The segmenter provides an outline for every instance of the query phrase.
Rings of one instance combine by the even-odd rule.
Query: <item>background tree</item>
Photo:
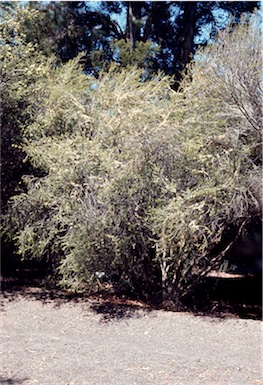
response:
[[[246,12],[251,13],[254,9],[259,7],[260,2],[161,2],[155,1],[143,2],[98,2],[95,7],[92,2],[51,2],[44,4],[37,2],[30,2],[30,7],[41,10],[42,20],[36,27],[30,25],[28,36],[29,41],[37,40],[42,49],[52,49],[63,62],[73,58],[80,52],[86,52],[85,67],[87,72],[97,74],[104,64],[114,62],[116,54],[115,48],[117,40],[126,41],[130,46],[130,50],[136,49],[137,45],[150,41],[153,46],[159,46],[158,54],[151,56],[151,66],[154,71],[161,69],[167,74],[176,75],[176,79],[180,81],[182,72],[193,56],[198,45],[205,45],[207,41],[215,36],[218,30],[226,27],[228,21],[231,17],[238,21],[242,13]]]
[[[149,40],[158,45],[160,48],[155,65],[155,69],[162,69],[165,73],[174,74],[180,79],[180,73],[190,61],[198,45],[205,45],[209,39],[213,38],[219,29],[225,28],[231,16],[238,22],[238,21],[243,12],[250,12],[259,7],[259,2],[157,2],[153,2],[102,2],[101,8],[110,18],[113,11],[120,14],[125,12],[127,16],[126,21],[125,34],[132,47],[136,47],[136,42]]]
[[[29,2],[29,9],[37,9],[39,12],[39,19],[37,25],[28,24],[24,25],[24,30],[27,36],[27,41],[33,41],[37,43],[42,52],[48,55],[55,54],[64,63],[80,54],[85,52],[85,58],[83,55],[83,62],[86,72],[90,73],[94,73],[94,68],[92,64],[92,52],[100,50],[103,54],[103,60],[106,61],[112,60],[112,52],[110,42],[116,39],[121,39],[123,36],[117,25],[111,20],[109,16],[97,10],[93,10],[91,2],[60,2],[49,2],[46,4],[39,2]]]

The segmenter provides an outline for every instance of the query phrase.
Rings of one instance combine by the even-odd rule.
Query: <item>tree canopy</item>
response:
[[[130,2],[126,1],[114,2],[86,2],[29,2],[30,9],[39,9],[41,17],[36,26],[27,23],[27,40],[36,41],[44,51],[52,51],[64,62],[74,58],[81,52],[85,52],[85,68],[88,73],[97,73],[104,66],[115,61],[121,64],[131,60],[129,52],[139,47],[141,54],[146,43],[144,55],[146,59],[150,56],[151,67],[154,72],[160,69],[167,74],[176,75],[177,80],[181,80],[181,72],[190,61],[199,45],[204,45],[217,34],[218,30],[225,28],[231,18],[238,22],[242,13],[246,12],[250,13],[259,8],[260,2],[222,2],[191,2],[150,1]],[[138,59],[138,55],[134,55],[133,60]],[[119,55],[120,50],[124,50],[123,54]],[[159,47],[158,52],[153,49]]]

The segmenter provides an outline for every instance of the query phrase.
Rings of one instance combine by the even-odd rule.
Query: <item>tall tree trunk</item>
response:
[[[195,30],[196,18],[197,2],[189,1],[183,3],[183,11],[184,9],[183,18],[183,25],[181,38],[180,51],[179,55],[180,63],[179,68],[180,72],[184,70],[186,66],[191,60],[194,50],[194,42]]]
[[[138,24],[141,18],[141,13],[143,2],[136,2],[132,1],[127,3],[127,33],[131,46],[131,50],[135,47],[137,40],[138,42],[141,38],[140,34],[141,30],[140,26]]]

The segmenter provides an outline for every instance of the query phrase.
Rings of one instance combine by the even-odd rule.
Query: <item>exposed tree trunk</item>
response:
[[[140,26],[138,25],[141,18],[141,13],[143,2],[136,2],[132,1],[127,3],[127,8],[128,6],[127,13],[127,33],[131,46],[131,50],[135,47],[137,40],[138,42],[141,38],[140,34],[141,30]]]
[[[183,18],[183,25],[181,38],[179,58],[180,60],[180,71],[184,70],[186,66],[191,60],[193,54],[194,48],[194,42],[196,19],[197,2],[190,1],[188,2],[185,1],[183,4],[183,11],[184,9]]]

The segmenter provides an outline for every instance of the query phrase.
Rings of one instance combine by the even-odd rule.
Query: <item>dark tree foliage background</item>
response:
[[[221,1],[217,2],[167,1],[150,1],[130,2],[126,1],[112,2],[96,2],[96,7],[90,2],[65,2],[61,1],[48,3],[30,2],[30,7],[38,9],[43,13],[42,23],[34,28],[29,25],[28,34],[28,39],[32,41],[36,40],[44,51],[48,52],[52,51],[64,62],[75,57],[79,52],[86,52],[85,67],[88,73],[96,73],[103,64],[116,60],[116,53],[111,43],[123,39],[134,48],[138,42],[144,42],[149,41],[160,48],[152,64],[152,68],[155,72],[159,69],[170,75],[176,75],[177,79],[181,79],[181,72],[190,61],[198,45],[206,45],[208,40],[212,40],[218,30],[225,28],[231,17],[238,23],[241,15],[246,12],[252,12],[259,7],[260,2],[247,1],[237,2],[228,2]],[[99,63],[95,63],[92,59],[94,51],[100,52]]]

